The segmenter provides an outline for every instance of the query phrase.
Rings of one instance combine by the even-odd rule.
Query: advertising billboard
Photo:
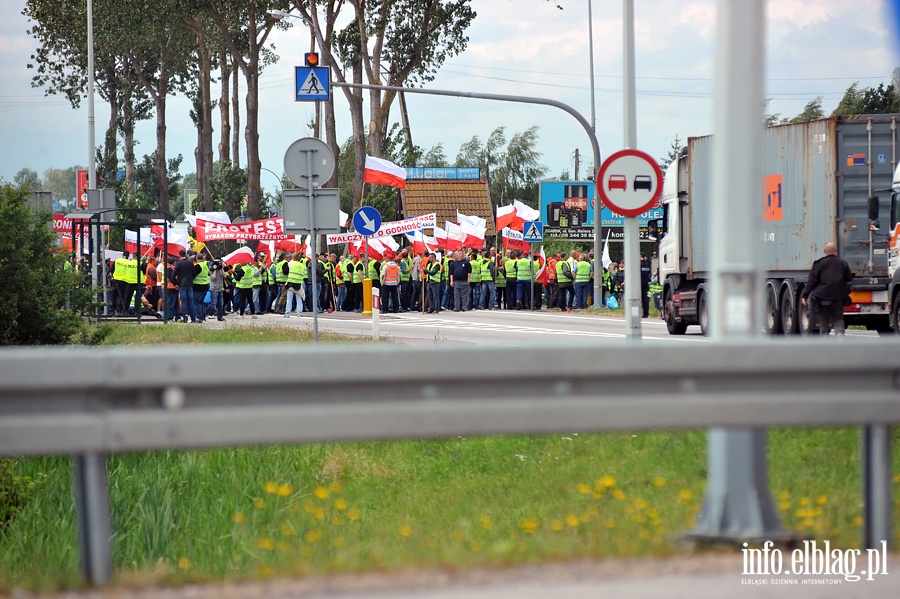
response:
[[[595,189],[594,181],[554,181],[540,182],[540,207],[541,217],[544,223],[544,236],[564,238],[574,241],[593,240]],[[625,218],[605,207],[601,211],[601,225],[604,230],[603,236],[606,237],[606,229],[610,228],[610,240],[621,239]],[[662,208],[654,208],[638,216],[639,225],[642,229],[642,238],[650,220],[657,220],[663,217]]]

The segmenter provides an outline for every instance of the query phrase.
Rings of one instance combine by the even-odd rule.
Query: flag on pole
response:
[[[502,231],[502,247],[514,250],[525,250],[529,249],[529,244],[523,240],[523,232],[519,232],[509,228],[510,227],[505,227]]]
[[[506,228],[512,228],[516,217],[516,212],[514,204],[507,206],[498,206],[496,210],[496,228],[501,231]]]
[[[448,235],[445,229],[435,226],[433,227],[434,236],[437,245],[437,249],[442,249],[446,250],[447,248]]]
[[[534,279],[543,285],[548,284],[549,278],[549,272],[546,268],[546,259],[543,245],[541,247],[539,252],[535,257],[538,262],[539,266]]]
[[[483,227],[477,227],[467,222],[460,222],[459,226],[464,236],[463,246],[479,250],[484,248],[485,241],[485,233],[486,229]]]
[[[514,200],[513,204],[515,208],[517,217],[522,219],[523,222],[528,221],[535,221],[540,220],[540,211],[530,207],[518,200]]]
[[[447,238],[446,249],[452,251],[462,249],[465,241],[465,235],[462,231],[460,224],[445,222],[447,234]]]
[[[406,170],[403,168],[389,161],[383,159],[370,156],[366,156],[364,175],[364,182],[374,184],[391,186],[401,189],[405,189],[406,185]]]
[[[608,270],[609,267],[612,262],[609,252],[609,245],[608,247],[610,230],[608,229],[603,251],[602,254],[601,261],[603,268]]]
[[[249,248],[245,246],[238,249],[222,258],[223,262],[230,265],[245,264],[255,264],[255,259],[254,252]]]
[[[486,227],[486,220],[480,217],[476,216],[471,216],[465,215],[461,213],[457,210],[457,222],[460,224],[466,223],[472,225],[473,227],[485,229]]]

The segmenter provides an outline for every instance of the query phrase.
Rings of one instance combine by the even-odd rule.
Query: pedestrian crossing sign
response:
[[[296,84],[295,95],[295,101],[314,101],[329,100],[330,96],[331,86],[330,67],[303,67],[297,66],[295,69],[295,80]]]
[[[543,241],[543,221],[525,221],[523,228],[523,241],[530,243],[539,242]]]

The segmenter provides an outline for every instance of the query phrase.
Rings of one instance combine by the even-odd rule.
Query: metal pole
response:
[[[111,581],[113,573],[111,525],[107,475],[106,467],[107,463],[106,455],[98,453],[87,453],[74,456],[74,486],[77,520],[81,553],[81,566],[83,574],[88,582],[94,585],[102,585]]]
[[[595,125],[596,121],[595,114],[595,91],[594,68],[593,43],[592,20],[592,0],[588,0],[588,17],[589,39],[589,60],[590,82],[591,114],[591,125],[592,131],[596,132]],[[598,169],[599,165],[595,163],[594,170]]]
[[[754,252],[749,249],[757,244],[761,222],[756,200],[761,194],[763,133],[759,110],[762,94],[764,51],[764,3],[720,0],[718,4],[718,29],[716,85],[711,221],[711,259],[712,337],[717,341],[739,338],[748,340],[759,336],[762,322],[760,271]],[[766,457],[766,432],[762,429],[710,429],[708,436],[708,489],[696,527],[688,536],[719,540],[737,541],[754,539],[779,540],[792,537],[782,527],[768,487]]]
[[[865,549],[881,549],[884,542],[887,550],[893,549],[893,540],[891,514],[892,506],[892,479],[891,428],[887,425],[871,425],[863,427],[861,432],[863,504],[863,541]]]
[[[640,260],[639,256],[640,246],[638,217],[628,216],[624,218],[624,258],[626,267],[625,278],[625,296],[623,304],[626,323],[626,339],[631,342],[639,342],[641,338],[641,319],[642,313],[640,275]],[[624,74],[624,145],[628,148],[637,148],[636,122],[635,60],[634,39],[634,0],[624,0],[623,8]],[[596,290],[602,278],[602,266],[599,262],[599,256],[595,251],[594,284]]]
[[[310,265],[312,273],[312,283],[311,287],[313,323],[314,343],[318,344],[319,339],[318,334],[318,320],[317,322],[318,308],[317,277],[316,272],[317,259],[316,248],[316,238],[314,222],[314,185],[313,178],[316,176],[313,171],[313,153],[317,150],[313,149],[301,149],[306,153],[307,159],[308,184],[310,236],[311,261]]]

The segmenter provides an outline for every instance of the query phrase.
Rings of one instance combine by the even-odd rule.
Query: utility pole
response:
[[[574,154],[574,180],[580,180],[579,174],[580,168],[580,153],[577,147]]]

